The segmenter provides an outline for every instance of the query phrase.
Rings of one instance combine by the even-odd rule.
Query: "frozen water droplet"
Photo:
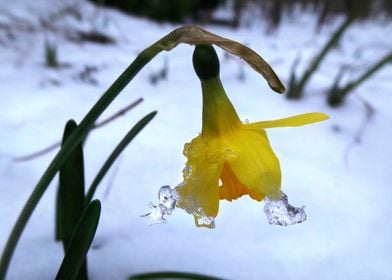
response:
[[[186,165],[182,172],[183,172],[183,174],[184,180],[188,179],[191,176],[192,172],[192,167],[188,165]]]
[[[199,216],[201,217],[197,217],[197,225],[200,226],[204,226],[210,228],[215,228],[215,222],[213,217],[203,216]]]
[[[195,218],[196,216],[196,221],[198,226],[202,226],[210,228],[215,228],[215,222],[213,217],[206,216],[204,213],[202,208],[198,208],[196,212],[195,214],[194,212]]]
[[[187,143],[184,145],[183,154],[185,157],[188,157],[191,147],[191,143]]]
[[[185,211],[189,214],[193,215],[195,219],[197,225],[202,227],[215,228],[215,218],[206,215],[201,207],[197,208],[192,202],[190,202],[189,207],[184,208]]]
[[[277,200],[273,200],[266,197],[265,202],[264,211],[270,224],[284,226],[291,225],[304,222],[306,219],[306,214],[304,210],[304,206],[300,207],[294,207],[288,203],[288,198],[286,194],[282,193],[281,199]]]
[[[160,203],[160,205],[162,205],[166,207],[166,213],[164,214],[170,215],[172,210],[175,208],[176,203],[178,199],[178,195],[175,190],[170,188],[170,186],[166,185],[167,186],[162,186],[159,191],[158,196]]]
[[[158,193],[158,197],[160,202],[157,206],[151,203],[150,202],[149,206],[152,210],[151,212],[141,216],[146,221],[149,226],[156,224],[166,223],[167,222],[164,216],[170,215],[174,209],[178,200],[178,196],[177,192],[173,189],[166,185],[166,186],[161,187]]]
[[[141,216],[147,223],[150,226],[154,224],[166,223],[167,222],[165,218],[164,219],[164,214],[166,211],[164,206],[160,204],[156,205],[156,206],[151,203],[150,204],[151,209],[152,207],[152,211],[151,212]]]

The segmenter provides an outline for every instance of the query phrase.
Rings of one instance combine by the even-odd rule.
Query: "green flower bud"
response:
[[[207,80],[218,77],[220,69],[219,60],[215,50],[211,45],[196,45],[193,55],[193,65],[196,73],[201,80]]]

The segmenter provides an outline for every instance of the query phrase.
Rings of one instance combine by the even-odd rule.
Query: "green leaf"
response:
[[[80,220],[74,233],[71,240],[66,252],[65,256],[55,279],[58,280],[70,280],[75,279],[86,258],[86,256],[95,235],[99,220],[101,209],[101,205],[99,200],[93,200],[88,206]]]
[[[219,278],[211,276],[199,274],[182,272],[156,272],[154,273],[149,273],[134,275],[129,277],[128,280],[140,280],[161,279],[173,279],[192,280],[222,280],[222,278]]]
[[[241,56],[268,80],[269,85],[275,90],[279,92],[283,92],[284,88],[277,76],[265,61],[253,51],[247,48],[246,55],[242,55],[237,52],[239,43],[228,40],[205,31],[196,27],[186,26],[177,29],[162,38],[141,52],[127,69],[123,72],[94,105],[82,120],[79,125],[64,143],[62,147],[51,162],[34,188],[30,196],[26,202],[15,224],[5,245],[0,261],[0,280],[5,278],[8,267],[16,246],[26,225],[38,203],[56,174],[75,148],[86,136],[98,118],[142,68],[163,50],[168,51],[172,49],[181,43],[196,44],[202,44],[209,38],[214,38],[211,42],[234,54]],[[225,42],[231,42],[229,47]],[[199,37],[202,32],[202,38]],[[201,40],[197,40],[198,36]]]
[[[78,223],[84,211],[85,202],[84,189],[84,164],[82,143],[79,143],[59,170],[59,187],[57,197],[57,203],[56,210],[58,211],[56,215],[56,228],[58,231],[56,235],[63,243],[64,252],[66,251],[70,243],[70,241]],[[65,126],[62,143],[66,143],[65,142],[77,127],[76,121],[70,119]],[[85,261],[82,265],[77,279],[82,280],[87,279],[87,262]]]
[[[157,113],[155,110],[144,117],[137,123],[131,129],[124,137],[116,147],[105,162],[94,179],[87,193],[86,198],[86,203],[89,203],[93,197],[96,190],[99,184],[116,159],[127,146],[142,129],[154,118]]]
[[[340,40],[342,36],[348,28],[353,22],[354,18],[350,16],[348,16],[330,37],[320,51],[314,58],[308,66],[300,78],[298,78],[294,88],[288,91],[289,94],[286,97],[290,99],[299,99],[302,97],[304,90],[312,75],[316,73],[320,65],[325,59],[326,55],[337,45]]]
[[[58,241],[62,241],[62,234],[61,211],[61,200],[59,186],[57,186],[57,188],[55,200],[55,240]]]
[[[355,80],[348,83],[343,87],[339,87],[338,84],[339,80],[335,82],[329,91],[327,101],[330,106],[335,107],[341,106],[344,103],[346,96],[362,83],[368,79],[383,67],[389,63],[392,63],[392,52],[389,52],[369,68],[361,75]],[[340,79],[340,71],[338,76]]]
[[[64,247],[64,252],[68,246],[73,233],[80,218],[83,213],[85,204],[84,189],[84,165],[82,145],[80,142],[60,169],[59,174],[59,182],[58,204],[57,208],[59,212],[58,217],[60,218],[57,222],[61,230],[60,234]],[[77,127],[76,121],[71,120],[67,122],[64,132],[63,143],[67,140],[69,136]]]
[[[8,238],[1,256],[0,263],[0,280],[5,278],[12,255],[26,225],[34,210],[54,177],[75,148],[86,136],[98,118],[111,103],[144,66],[163,49],[155,43],[151,46],[140,53],[128,68],[123,72],[94,105],[82,120],[79,125],[64,143],[62,147],[51,162],[34,188],[30,196],[26,202]]]

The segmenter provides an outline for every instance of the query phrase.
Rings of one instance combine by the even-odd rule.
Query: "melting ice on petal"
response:
[[[215,228],[215,222],[214,217],[210,217],[205,215],[202,208],[198,208],[196,213],[192,213],[196,216],[196,221],[199,226],[202,226],[210,228]]]
[[[175,207],[178,199],[178,196],[175,190],[170,188],[170,186],[162,186],[159,191],[158,196],[160,203],[157,205],[150,203],[151,212],[141,216],[143,218],[144,218],[148,225],[150,226],[154,224],[166,223],[167,222],[164,216],[170,215]]]
[[[265,202],[264,211],[270,224],[284,226],[291,225],[303,222],[306,220],[306,214],[304,210],[304,206],[300,207],[294,207],[288,203],[288,198],[286,194],[282,193],[282,197],[278,200],[271,200],[266,197]]]

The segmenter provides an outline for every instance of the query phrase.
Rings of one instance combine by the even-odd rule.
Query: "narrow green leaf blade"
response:
[[[55,240],[58,241],[62,241],[62,227],[61,208],[62,210],[61,204],[60,187],[58,184],[56,192],[55,211]]]
[[[82,144],[79,143],[65,162],[60,169],[59,174],[59,182],[58,205],[56,208],[59,212],[57,216],[61,220],[57,221],[58,227],[61,231],[60,235],[64,246],[64,252],[68,246],[73,233],[80,218],[84,210],[84,203],[85,199],[84,194],[84,164]],[[71,120],[66,123],[63,138],[63,143],[67,140],[77,127],[76,121]]]
[[[137,123],[131,129],[124,137],[116,147],[105,162],[102,167],[97,174],[92,183],[87,193],[86,198],[86,203],[89,203],[93,197],[96,190],[99,184],[106,174],[114,162],[121,153],[134,138],[150,121],[154,118],[157,113],[155,110],[144,117]]]
[[[80,142],[75,148],[62,166],[59,171],[59,186],[57,200],[58,205],[55,209],[59,212],[55,215],[58,220],[56,222],[57,235],[63,243],[64,252],[66,252],[73,234],[80,219],[84,211],[85,202],[84,189],[84,163],[82,143]],[[66,142],[70,135],[74,132],[77,127],[75,120],[69,120],[65,127],[63,135],[62,145]],[[83,263],[77,278],[79,280],[87,280],[87,260]]]
[[[99,220],[101,209],[101,205],[99,200],[93,200],[88,206],[80,220],[68,247],[64,258],[57,275],[55,279],[58,280],[70,280],[76,278],[81,267],[86,258],[86,256],[95,235]]]
[[[222,278],[219,278],[211,276],[193,273],[179,272],[156,272],[154,273],[147,273],[135,275],[129,277],[128,280],[141,280],[162,279],[169,279],[174,280],[172,279],[191,280],[222,280]]]
[[[26,202],[9,235],[0,259],[0,279],[4,279],[6,275],[12,256],[25,227],[33,212],[55,175],[71,153],[74,148],[84,139],[97,119],[126,86],[148,62],[163,50],[154,44],[140,53],[132,63],[115,81],[89,111],[80,123],[77,129],[72,134],[51,162],[34,188],[30,196]]]

